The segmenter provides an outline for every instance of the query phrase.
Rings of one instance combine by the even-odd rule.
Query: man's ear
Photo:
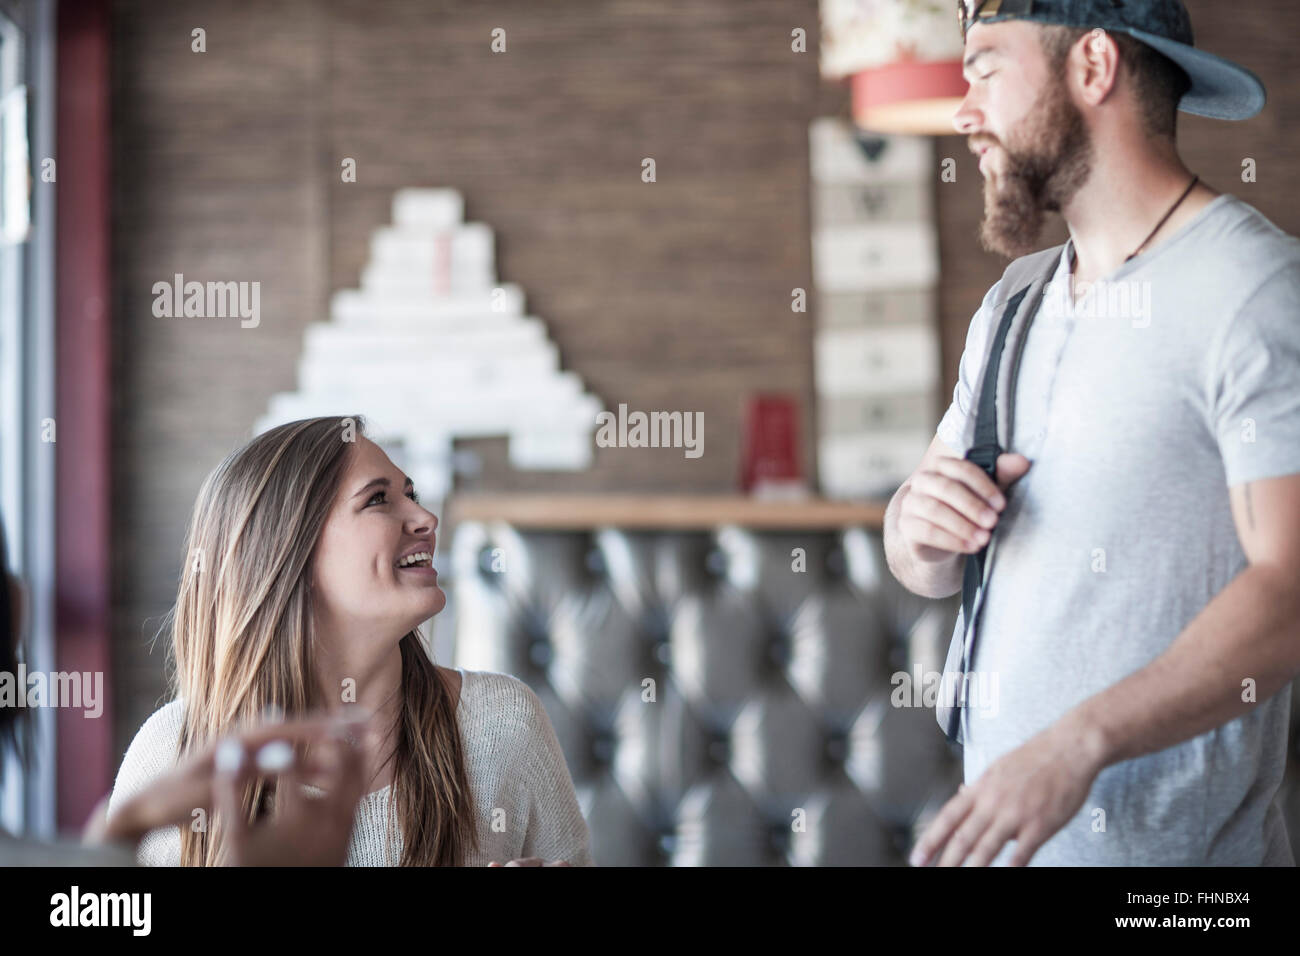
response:
[[[1109,97],[1115,88],[1120,60],[1119,48],[1112,36],[1103,29],[1093,29],[1078,40],[1067,59],[1068,68],[1077,78],[1080,95],[1089,106],[1099,105]]]

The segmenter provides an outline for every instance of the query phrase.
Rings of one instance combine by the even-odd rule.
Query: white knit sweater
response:
[[[465,755],[467,775],[475,806],[479,849],[466,863],[477,867],[524,857],[537,857],[579,865],[593,865],[589,847],[589,835],[557,737],[539,699],[527,685],[510,675],[457,669],[462,678],[457,714]],[[109,814],[115,813],[123,801],[174,765],[183,716],[183,701],[177,700],[161,707],[143,724],[126,753],[110,797]],[[358,806],[347,859],[347,866],[395,866],[402,849],[400,830],[395,820],[391,856],[386,856],[385,836],[391,786],[363,796]],[[181,861],[179,828],[170,827],[150,832],[140,844],[136,857],[142,865],[175,866]]]

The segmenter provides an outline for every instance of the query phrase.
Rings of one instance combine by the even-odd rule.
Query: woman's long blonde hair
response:
[[[364,421],[361,416],[329,417],[296,421],[270,429],[228,456],[206,479],[198,495],[188,532],[177,602],[168,617],[173,636],[173,691],[184,700],[184,719],[178,748],[180,756],[258,721],[272,708],[289,717],[320,708],[313,664],[316,650],[312,631],[309,590],[311,559]],[[453,691],[437,673],[417,628],[401,637],[401,698],[393,742],[393,773],[388,834],[396,812],[403,844],[399,866],[460,865],[477,845],[472,804]],[[180,827],[182,865],[215,865],[219,861],[214,819],[204,828]],[[244,793],[244,807],[250,821],[274,810],[274,787],[260,778]]]

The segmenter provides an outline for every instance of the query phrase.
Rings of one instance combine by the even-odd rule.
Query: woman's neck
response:
[[[354,711],[359,708],[380,717],[386,710],[396,714],[395,704],[400,690],[402,667],[400,646],[394,644],[378,654],[339,651],[319,653],[315,664],[317,689],[322,708],[331,713]],[[356,649],[362,642],[342,645],[346,649]]]
[[[316,663],[317,685],[321,707],[328,713],[355,713],[359,710],[372,715],[371,732],[362,743],[365,754],[363,772],[367,782],[364,792],[369,793],[387,786],[392,780],[392,758],[396,746],[398,722],[401,715],[401,687],[402,663],[400,647],[395,643],[378,655],[357,653],[366,642],[357,640],[329,644],[345,650],[321,653]]]

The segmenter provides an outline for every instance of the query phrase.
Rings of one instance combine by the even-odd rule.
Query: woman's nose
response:
[[[417,517],[413,519],[416,523],[415,533],[419,533],[427,528],[431,532],[436,530],[438,526],[438,519],[436,515],[422,508],[417,505],[418,512]]]

